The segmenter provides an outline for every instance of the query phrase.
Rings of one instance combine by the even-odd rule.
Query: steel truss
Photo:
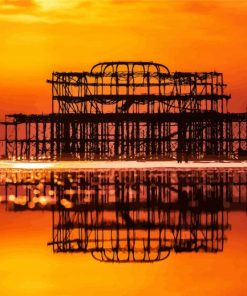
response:
[[[247,211],[247,171],[227,170],[223,171],[209,170],[205,172],[201,170],[192,171],[162,170],[149,171],[141,170],[84,170],[73,172],[47,171],[25,172],[15,171],[7,172],[1,183],[1,195],[18,197],[7,204],[7,209],[18,210],[37,210],[52,209],[53,222],[52,231],[52,241],[48,244],[53,246],[53,252],[80,252],[93,254],[94,258],[106,262],[152,262],[164,259],[172,252],[215,252],[222,251],[225,238],[225,232],[230,226],[228,222],[228,211]],[[30,207],[30,203],[36,203],[36,208]],[[26,199],[23,204],[24,195]]]
[[[178,199],[178,195],[183,191],[190,192],[192,199],[197,199],[198,194],[207,197],[214,195],[222,198],[225,204],[231,204],[231,210],[243,210],[247,209],[247,170],[242,171],[227,169],[220,171],[207,169],[206,171],[200,170],[187,171],[173,170],[136,170],[132,169],[124,170],[118,170],[114,169],[108,170],[93,170],[85,169],[81,171],[49,171],[45,170],[21,171],[10,170],[1,172],[0,187],[0,194],[7,202],[9,195],[20,196],[25,196],[26,203],[20,206],[21,209],[28,208],[28,202],[41,197],[49,198],[47,205],[40,207],[49,209],[50,205],[59,205],[62,199],[67,199],[73,202],[73,206],[80,205],[86,201],[90,202],[103,196],[108,201],[115,200],[116,196],[115,188],[120,179],[126,193],[138,195],[140,200],[145,200],[147,195],[147,182],[151,182],[156,191],[160,190],[162,195],[168,195],[174,200]],[[14,209],[18,209],[18,202],[13,202]]]
[[[206,113],[176,113],[152,114],[117,114],[106,114],[98,116],[98,114],[64,114],[36,115],[9,115],[10,121],[5,121],[5,158],[13,158],[17,160],[36,159],[70,159],[93,160],[112,160],[116,159],[135,160],[168,160],[177,159],[178,161],[211,159],[215,160],[232,159],[246,159],[247,141],[247,114],[220,114],[210,112]]]
[[[55,72],[48,82],[52,84],[52,113],[46,115],[36,114],[32,115],[16,114],[8,115],[5,122],[4,157],[18,160],[29,159],[52,159],[109,160],[115,159],[168,160],[176,159],[180,161],[210,159],[221,160],[247,159],[247,113],[228,113],[228,106],[229,95],[225,93],[225,85],[223,81],[223,74],[216,72],[170,72],[166,66],[150,62],[112,62],[96,64],[89,72]]]
[[[109,189],[104,175],[99,173],[90,180],[93,184],[100,184],[95,186],[91,184],[88,194],[72,208],[68,209],[61,207],[53,212],[53,240],[48,244],[53,246],[53,252],[75,252],[90,253],[97,260],[105,262],[153,262],[166,259],[173,252],[222,252],[225,238],[225,230],[229,229],[227,205],[232,197],[227,182],[231,181],[233,185],[232,173],[207,172],[207,175],[200,172],[187,173],[183,172],[141,172],[135,171],[109,173],[114,179]],[[114,191],[114,197],[108,198],[107,192]],[[240,183],[246,184],[246,173]],[[239,194],[245,194],[244,199],[246,199],[246,189]]]

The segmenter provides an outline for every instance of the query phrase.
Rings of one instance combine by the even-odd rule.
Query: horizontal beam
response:
[[[110,122],[114,123],[123,122],[138,122],[142,123],[147,122],[149,123],[160,122],[182,123],[187,122],[201,122],[199,123],[208,122],[247,122],[247,113],[226,113],[224,114],[216,112],[197,112],[193,113],[157,113],[153,114],[137,113],[106,113],[102,114],[100,113],[96,114],[82,113],[70,113],[62,114],[58,113],[48,114],[13,114],[7,115],[7,118],[14,120],[11,122],[9,121],[1,122],[1,124],[11,125],[9,124],[32,123],[61,123],[70,122],[85,123],[89,122],[93,123],[102,122]]]
[[[120,95],[116,94],[110,95],[111,94],[102,95],[98,95],[94,95],[74,96],[63,95],[59,95],[53,96],[53,99],[70,103],[74,103],[87,102],[87,101],[92,102],[97,101],[95,102],[104,104],[107,100],[112,102],[113,101],[117,102],[122,101],[128,101],[132,102],[141,103],[151,101],[165,102],[176,101],[189,101],[187,100],[201,101],[205,100],[210,101],[216,101],[224,99],[230,99],[231,96],[223,94],[223,95],[214,94],[200,95],[191,94],[173,95],[158,95],[152,94],[126,95],[128,94]]]

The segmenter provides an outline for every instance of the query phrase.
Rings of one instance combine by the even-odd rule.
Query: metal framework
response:
[[[90,72],[56,72],[52,74],[52,79],[47,81],[52,85],[52,113],[44,115],[33,114],[29,115],[19,114],[8,115],[5,122],[4,157],[18,160],[27,159],[61,159],[110,160],[114,159],[169,160],[175,159],[179,161],[210,159],[220,160],[227,159],[247,159],[247,113],[228,113],[228,102],[231,96],[224,92],[226,85],[223,80],[223,74],[216,72],[170,72],[166,66],[151,62],[109,62],[95,65]]]
[[[20,204],[17,199],[8,205],[15,210],[22,209],[49,209],[53,206],[57,207],[64,199],[72,202],[74,207],[79,204],[86,202],[90,202],[102,195],[106,201],[111,201],[116,199],[116,185],[120,176],[126,193],[134,194],[145,201],[147,194],[146,184],[150,177],[153,183],[152,186],[161,191],[163,195],[169,195],[169,199],[178,199],[178,195],[185,191],[195,196],[199,194],[206,197],[214,194],[221,197],[225,204],[231,205],[231,210],[247,210],[247,170],[232,169],[216,170],[211,169],[203,170],[155,170],[116,169],[84,169],[76,171],[24,170],[7,170],[0,171],[0,195],[2,198],[2,202],[9,201],[9,197],[25,197],[25,203]],[[39,197],[44,197],[48,200],[40,207]],[[37,207],[28,208],[28,203],[34,201]]]
[[[89,170],[65,172],[57,171],[13,171],[2,174],[1,187],[1,195],[5,195],[7,200],[11,195],[11,200],[7,205],[7,209],[18,210],[52,210],[52,241],[47,244],[52,245],[54,252],[79,252],[92,254],[95,259],[106,262],[152,262],[162,260],[168,257],[171,252],[216,252],[224,250],[225,231],[229,229],[228,216],[228,211],[247,211],[247,171],[231,170],[220,171],[211,169],[206,171],[200,170],[189,171],[165,170]]]
[[[226,182],[229,178],[228,174],[219,174],[212,172],[207,175],[200,173],[190,174],[182,172],[158,172],[154,173],[146,172],[115,172],[113,185],[100,191],[93,187],[88,198],[84,199],[71,209],[59,208],[53,215],[53,238],[51,244],[54,252],[74,252],[91,253],[94,259],[105,262],[153,262],[166,259],[171,252],[215,252],[222,251],[225,238],[224,233],[229,228],[227,207],[225,198],[229,199]],[[108,199],[105,194],[109,189],[114,191],[114,198]],[[105,185],[105,180],[100,181],[96,176],[99,187]]]

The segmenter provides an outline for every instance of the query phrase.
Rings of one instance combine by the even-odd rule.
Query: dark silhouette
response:
[[[1,123],[5,126],[5,158],[13,158],[17,160],[30,159],[42,159],[115,160],[175,160],[179,162],[193,160],[247,160],[247,113],[228,113],[228,106],[230,95],[225,93],[225,85],[223,81],[223,74],[216,72],[170,72],[166,66],[151,62],[108,62],[95,65],[90,72],[54,72],[49,82],[52,86],[52,114],[14,114],[6,116],[6,121]]]
[[[48,244],[53,246],[53,252],[75,252],[90,253],[95,259],[106,262],[153,262],[166,259],[173,252],[218,252],[223,250],[226,233],[230,226],[228,219],[228,211],[247,211],[247,170],[240,171],[232,169],[217,171],[213,169],[205,171],[201,170],[186,171],[178,170],[131,170],[86,170],[65,172],[61,171],[11,171],[1,175],[0,194],[6,196],[6,209],[18,211],[29,210],[52,210],[52,239]]]

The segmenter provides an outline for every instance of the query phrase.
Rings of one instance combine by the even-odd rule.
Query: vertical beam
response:
[[[119,157],[119,125],[117,121],[116,120],[114,127],[115,127],[114,142],[114,159],[118,159]],[[106,135],[103,136],[106,137]]]
[[[36,160],[40,159],[39,158],[39,124],[37,121],[35,124],[36,137],[35,141],[35,145],[36,149],[34,150],[36,150],[35,155]]]
[[[14,125],[15,123],[15,157],[17,160],[18,156],[18,139],[17,128],[17,124],[15,121]]]
[[[8,125],[9,124],[5,123],[5,158],[8,159]]]
[[[53,160],[54,160],[54,123],[53,119],[51,119],[50,126],[50,159]]]

